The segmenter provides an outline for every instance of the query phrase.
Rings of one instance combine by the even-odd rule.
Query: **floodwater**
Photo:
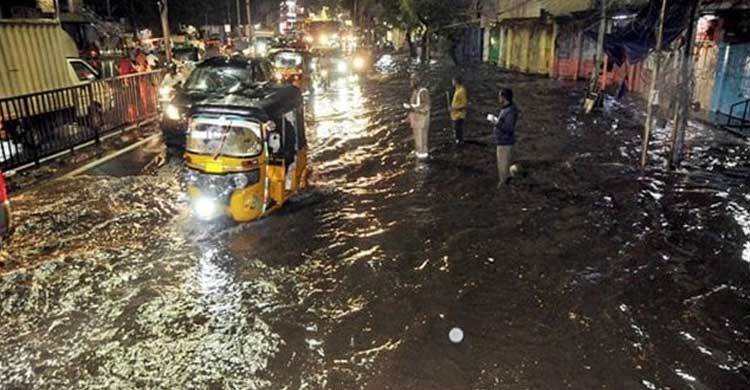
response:
[[[308,110],[314,188],[269,218],[248,225],[200,224],[190,219],[178,181],[180,165],[174,160],[154,173],[124,177],[88,176],[52,184],[14,197],[17,229],[1,257],[3,273],[0,285],[0,388],[472,389],[743,389],[750,384],[750,144],[693,122],[688,138],[686,162],[674,172],[664,171],[666,129],[657,129],[648,170],[638,170],[642,111],[636,104],[607,102],[607,115],[579,116],[583,85],[501,72],[483,65],[463,70],[472,103],[465,146],[452,146],[444,95],[454,70],[438,64],[422,72],[434,98],[430,161],[417,163],[401,105],[408,97],[407,64],[386,58],[368,80],[346,82],[309,99]],[[491,130],[483,121],[500,86],[512,86],[522,113],[514,154],[522,173],[507,190],[496,191]],[[455,344],[447,337],[454,326],[463,330],[464,340]]]

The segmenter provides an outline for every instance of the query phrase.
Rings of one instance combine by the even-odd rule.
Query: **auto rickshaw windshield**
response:
[[[199,117],[192,120],[188,130],[186,148],[188,152],[199,154],[217,156],[222,155],[232,157],[253,157],[259,155],[263,150],[260,125],[253,121],[218,118],[203,118]]]

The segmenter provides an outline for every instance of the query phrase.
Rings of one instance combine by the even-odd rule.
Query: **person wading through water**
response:
[[[515,142],[515,128],[519,113],[517,108],[513,101],[513,90],[505,88],[501,90],[499,94],[500,110],[497,116],[491,114],[487,116],[488,121],[494,124],[494,132],[496,144],[497,167],[499,178],[498,188],[503,188],[508,182],[511,176],[512,147]]]
[[[431,104],[430,97],[428,89],[420,86],[419,82],[414,75],[411,80],[412,93],[410,103],[404,103],[404,108],[410,110],[407,118],[412,129],[415,142],[415,151],[418,159],[425,159],[429,157],[428,145],[429,125],[430,127]]]
[[[453,122],[455,141],[458,145],[463,144],[464,140],[465,119],[466,119],[468,101],[467,94],[462,78],[459,76],[454,77],[452,82],[455,89],[454,92],[451,107],[450,115]]]

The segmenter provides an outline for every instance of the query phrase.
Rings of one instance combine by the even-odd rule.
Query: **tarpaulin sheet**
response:
[[[656,33],[658,29],[662,0],[651,0],[648,7],[640,11],[638,15],[634,21],[612,33],[606,34],[604,42],[604,49],[611,63],[621,65],[627,62],[633,64],[642,62],[647,58],[649,53],[656,45]],[[667,8],[665,14],[663,40],[662,48],[668,45],[682,34],[687,27],[691,6],[697,0],[667,0]]]

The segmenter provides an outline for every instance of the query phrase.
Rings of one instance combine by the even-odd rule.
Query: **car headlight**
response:
[[[360,57],[356,57],[353,62],[354,68],[358,70],[362,70],[365,66],[365,62],[364,58]]]
[[[249,183],[248,177],[244,174],[237,174],[232,177],[232,179],[234,186],[238,189],[244,189]]]
[[[174,104],[170,104],[166,106],[165,111],[165,115],[168,119],[173,120],[180,120],[181,118],[179,110]]]
[[[193,211],[196,216],[200,219],[206,220],[214,218],[216,216],[219,209],[218,205],[215,199],[210,198],[206,197],[200,197],[194,201],[193,206]]]
[[[337,66],[337,70],[341,73],[344,73],[348,71],[348,66],[346,62],[340,61]]]

